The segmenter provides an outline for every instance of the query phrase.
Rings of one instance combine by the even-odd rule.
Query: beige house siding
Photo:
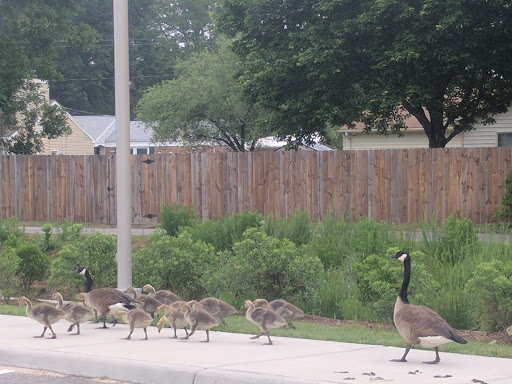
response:
[[[424,131],[419,129],[413,129],[415,131],[405,132],[403,137],[399,137],[396,135],[384,135],[373,133],[366,133],[362,132],[352,133],[350,131],[346,132],[343,138],[343,149],[348,150],[362,150],[385,149],[401,149],[428,148],[429,146],[427,137]],[[462,147],[462,137],[459,135],[450,141],[447,147]]]
[[[463,135],[464,147],[496,147],[498,144],[498,133],[504,133],[502,132],[512,133],[512,108],[508,112],[495,116],[496,123],[488,125],[479,124],[475,125],[475,130],[464,132]]]
[[[66,136],[62,136],[52,140],[45,139],[43,140],[44,150],[40,153],[46,155],[52,154],[63,155],[94,155],[94,145],[93,141],[68,115],[67,124],[71,127],[72,133]]]
[[[359,129],[355,130],[343,129],[344,137],[343,149],[347,150],[366,150],[381,149],[420,148],[428,148],[428,139],[423,129],[416,126],[404,132],[404,136],[390,135],[386,136],[374,133],[366,133]],[[447,147],[453,148],[460,147],[498,147],[498,133],[512,133],[512,108],[508,112],[495,116],[496,123],[491,125],[476,124],[474,130],[462,133],[456,136],[448,143]],[[416,120],[413,124],[419,125]]]

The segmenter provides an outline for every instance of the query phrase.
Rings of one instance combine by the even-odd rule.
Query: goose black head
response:
[[[71,273],[75,274],[79,274],[83,276],[85,275],[87,271],[85,267],[79,267],[74,271]]]
[[[389,256],[390,258],[394,258],[399,260],[402,262],[403,262],[407,259],[410,259],[410,256],[408,252],[404,251],[400,251],[395,254]]]

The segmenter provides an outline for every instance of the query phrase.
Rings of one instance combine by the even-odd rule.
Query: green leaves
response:
[[[246,151],[246,147],[253,148],[256,140],[270,133],[261,122],[265,120],[265,114],[263,110],[248,103],[244,98],[234,76],[239,71],[236,56],[229,50],[229,41],[221,39],[216,46],[191,56],[177,65],[178,77],[149,89],[140,100],[137,110],[137,116],[154,127],[155,139],[162,141],[181,141],[191,146],[215,143],[228,146],[232,151]]]
[[[403,126],[402,108],[419,119],[432,147],[444,147],[455,135],[496,114],[504,112],[512,102],[512,67],[508,64],[512,59],[512,41],[508,27],[512,21],[512,11],[507,0],[494,0],[483,3],[476,0],[451,1],[427,0],[408,2],[393,0],[339,0],[302,0],[282,2],[251,0],[239,1],[223,0],[216,12],[217,29],[236,38],[235,49],[241,61],[240,81],[250,99],[271,110],[271,123],[278,127],[279,135],[306,138],[316,132],[324,133],[326,124],[349,125],[355,121],[365,121],[368,129],[383,133],[399,133]]]

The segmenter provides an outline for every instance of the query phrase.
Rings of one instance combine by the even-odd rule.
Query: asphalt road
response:
[[[0,384],[132,384],[127,382],[123,382],[100,378],[88,378],[70,375],[60,374],[60,373],[38,370],[27,369],[15,367],[0,366]]]

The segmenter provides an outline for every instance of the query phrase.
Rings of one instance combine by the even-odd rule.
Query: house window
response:
[[[57,155],[58,154],[58,150],[51,150],[51,155]]]
[[[137,155],[145,154],[149,154],[151,153],[150,148],[146,147],[142,148],[133,148],[131,151],[132,154]]]
[[[498,133],[498,147],[512,147],[512,132],[510,133]]]

